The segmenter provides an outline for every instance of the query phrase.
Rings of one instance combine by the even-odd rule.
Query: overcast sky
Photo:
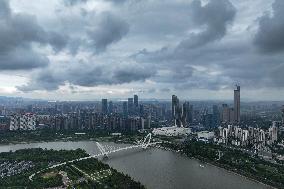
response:
[[[15,96],[59,100],[90,100],[103,98],[125,98],[135,93],[144,98],[170,98],[173,93],[184,99],[232,99],[234,84],[241,84],[242,99],[261,100],[284,100],[284,0],[278,0],[27,0],[0,0],[0,95]]]

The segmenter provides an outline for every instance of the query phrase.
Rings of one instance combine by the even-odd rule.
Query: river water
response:
[[[129,175],[136,180],[139,181],[149,189],[269,189],[270,187],[263,185],[217,167],[210,165],[201,163],[200,161],[188,158],[170,151],[167,151],[155,148],[145,150],[139,149],[120,152],[111,155],[108,159],[104,161],[114,168],[124,173]],[[99,151],[94,141],[80,141],[78,142],[46,142],[40,143],[18,144],[14,145],[14,144],[0,146],[0,152],[14,151],[19,149],[30,148],[42,148],[59,150],[64,149],[68,150],[80,148],[84,149],[88,154],[97,154]],[[102,142],[101,145],[121,147],[128,146],[125,144],[117,144],[109,142]]]

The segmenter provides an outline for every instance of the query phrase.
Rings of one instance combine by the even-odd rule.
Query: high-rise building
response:
[[[240,86],[237,85],[235,90],[234,91],[234,121],[237,123],[241,122],[240,121]]]
[[[212,129],[213,127],[213,115],[211,113],[205,112],[206,113],[202,116],[203,120],[203,124],[206,129]]]
[[[272,143],[276,142],[278,138],[278,132],[277,123],[275,122],[273,122],[273,125],[269,128],[268,132],[269,130],[269,135],[271,142]]]
[[[176,95],[172,95],[172,118],[175,119],[176,117],[177,111],[179,104],[179,100],[177,96]]]
[[[220,115],[219,117],[220,113],[219,115],[219,110],[217,105],[213,105],[213,112],[212,119],[213,125],[212,123],[213,127],[218,127],[220,119],[219,120]]]
[[[134,103],[133,102],[133,98],[128,98],[128,114],[132,115],[133,113]]]
[[[185,126],[188,124],[187,119],[188,114],[189,110],[189,104],[190,103],[187,102],[183,103],[182,107],[181,118],[182,125]]]
[[[181,105],[179,104],[179,100],[177,96],[173,95],[172,96],[172,120],[174,121],[174,125],[178,127],[186,126],[187,124],[187,117],[189,109],[189,104],[187,103],[185,103]]]
[[[107,99],[102,99],[102,112],[103,114],[107,114],[108,112],[108,104]]]
[[[135,109],[137,109],[139,104],[138,101],[138,95],[134,95],[134,103]]]
[[[139,106],[139,112],[140,116],[143,116],[144,114],[144,106],[145,105],[141,104]]]
[[[13,115],[9,118],[11,118],[10,125],[10,130],[35,130],[36,128],[36,116],[34,114],[28,113],[26,114],[21,115],[17,114]]]
[[[284,104],[282,107],[282,124],[284,127]]]
[[[236,122],[235,117],[235,112],[234,108],[229,108],[229,122],[231,123],[235,123]]]
[[[230,109],[227,104],[223,104],[222,107],[222,112],[221,116],[222,118],[222,122],[227,123],[231,122],[230,121]]]
[[[126,100],[124,103],[123,101],[123,115],[126,116],[128,115],[128,108]]]
[[[192,113],[190,108],[192,107],[190,106],[189,102],[186,102],[183,104],[184,108],[183,106],[184,112],[183,113],[185,117],[186,126],[187,124],[188,126],[191,122],[191,115],[192,117],[191,113]]]
[[[0,131],[7,130],[9,130],[10,125],[10,121],[9,117],[4,116],[0,116]]]
[[[113,113],[113,102],[111,101],[109,102],[108,111],[109,113]]]

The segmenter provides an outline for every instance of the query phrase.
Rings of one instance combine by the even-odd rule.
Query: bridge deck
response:
[[[92,155],[85,157],[76,159],[54,165],[48,167],[33,174],[29,176],[29,180],[32,180],[34,176],[43,172],[49,169],[55,168],[60,166],[65,165],[68,163],[72,163],[75,162],[92,158],[96,158],[102,156],[108,155],[112,153],[115,153],[121,151],[137,148],[139,148],[141,147],[145,149],[146,147],[162,143],[160,142],[156,142],[152,143],[147,143],[147,145],[143,144],[135,145],[121,148],[109,151],[105,151],[105,150],[101,144],[98,145],[99,149],[101,152],[101,153],[93,155]]]

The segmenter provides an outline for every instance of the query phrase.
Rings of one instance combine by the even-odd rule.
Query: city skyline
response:
[[[155,98],[160,99],[169,99],[170,94],[177,94],[180,99],[213,100],[231,99],[231,91],[236,82],[242,86],[242,95],[245,100],[283,100],[284,86],[282,77],[284,69],[283,62],[283,15],[284,5],[281,0],[238,1],[234,0],[194,0],[168,1],[164,2],[154,1],[125,0],[121,1],[103,0],[78,0],[74,1],[62,0],[41,1],[31,0],[28,4],[19,0],[2,0],[0,4],[0,38],[2,42],[0,46],[0,95],[9,96],[19,96],[36,99],[61,100],[90,100],[106,98],[120,98],[137,94],[143,99]]]
[[[284,0],[0,0],[0,184],[0,188],[34,188],[55,189],[60,188],[113,189],[202,189],[249,189],[284,188],[284,18]]]

